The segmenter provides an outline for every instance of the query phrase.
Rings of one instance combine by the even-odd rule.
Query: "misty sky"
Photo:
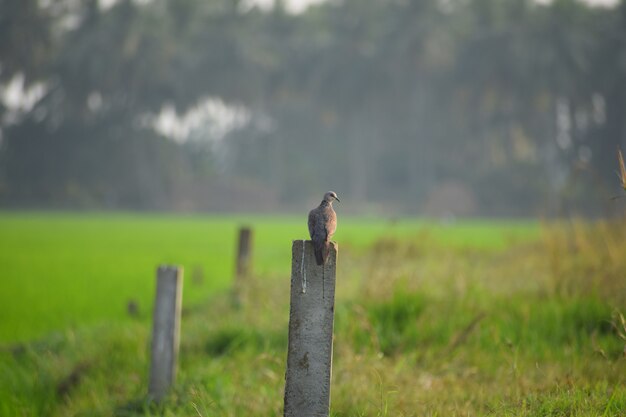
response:
[[[285,0],[292,11],[298,11],[310,4],[322,2],[326,0]],[[617,4],[618,0],[581,0],[584,2],[595,5],[602,5],[611,6]],[[257,4],[268,5],[272,4],[274,0],[251,0]],[[536,0],[537,2],[542,3],[549,3],[553,0]]]
[[[326,0],[285,0],[287,5],[289,9],[295,12],[301,11],[304,8],[310,4],[319,3]],[[595,5],[602,5],[611,6],[616,4],[619,0],[581,0],[584,2]],[[275,0],[247,0],[251,3],[255,3],[261,5],[267,6],[273,4]],[[118,0],[100,0],[100,2],[104,7],[109,6]],[[548,3],[553,0],[534,0],[540,3]],[[142,0],[145,1],[150,1],[148,0]]]

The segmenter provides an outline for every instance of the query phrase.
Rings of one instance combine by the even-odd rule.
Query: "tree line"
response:
[[[40,88],[34,104],[19,109],[0,103],[0,205],[7,207],[25,207],[251,211],[298,207],[311,196],[332,188],[362,210],[377,212],[470,215],[601,214],[614,207],[616,151],[626,138],[626,1],[612,7],[595,7],[573,0],[556,0],[546,5],[527,0],[337,0],[315,5],[298,14],[289,13],[280,1],[269,10],[236,0],[185,0],[117,1],[110,7],[102,7],[97,0],[78,1],[0,0],[0,84],[5,89],[20,76],[26,90]],[[197,126],[182,141],[175,141],[156,130],[152,122],[167,106],[182,115],[210,99],[245,116],[218,134],[211,120]]]

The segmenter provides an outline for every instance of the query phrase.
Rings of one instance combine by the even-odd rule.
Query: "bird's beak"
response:
[[[339,203],[340,201],[338,197],[334,197],[336,201],[337,200]]]

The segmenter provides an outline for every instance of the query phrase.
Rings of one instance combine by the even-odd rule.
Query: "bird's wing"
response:
[[[326,219],[324,213],[318,208],[312,210],[309,214],[308,224],[311,240],[320,242],[326,240],[327,235],[326,226],[325,228]]]
[[[316,216],[315,209],[314,209],[309,212],[308,221],[308,227],[310,236],[313,241],[316,233],[315,229],[316,221]]]

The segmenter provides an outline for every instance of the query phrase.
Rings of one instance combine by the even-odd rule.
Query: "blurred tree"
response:
[[[0,85],[22,73],[27,86],[39,82],[45,93],[34,107],[9,120],[0,113],[4,138],[0,151],[0,204],[101,207],[178,208],[172,201],[185,201],[183,208],[216,208],[208,198],[210,187],[221,187],[256,204],[260,195],[274,195],[284,203],[302,201],[315,189],[338,189],[353,201],[377,203],[393,201],[400,210],[415,212],[440,200],[438,188],[443,184],[474,200],[481,214],[526,214],[574,209],[597,213],[605,200],[601,192],[590,199],[590,190],[610,188],[615,147],[624,141],[626,2],[613,9],[591,7],[575,0],[557,0],[547,5],[530,0],[345,0],[321,3],[297,15],[288,13],[281,1],[268,11],[238,0],[154,0],[147,2],[120,0],[103,10],[96,0],[46,2],[30,0],[0,0]],[[211,137],[211,129],[195,130],[196,139],[178,144],[156,133],[151,123],[167,106],[182,114],[211,98],[244,111],[247,120],[220,136]]]
[[[18,73],[23,74],[26,78],[27,84],[45,74],[46,64],[51,57],[51,49],[52,43],[50,29],[50,18],[46,10],[40,8],[38,0],[0,0],[0,83],[5,83]]]

